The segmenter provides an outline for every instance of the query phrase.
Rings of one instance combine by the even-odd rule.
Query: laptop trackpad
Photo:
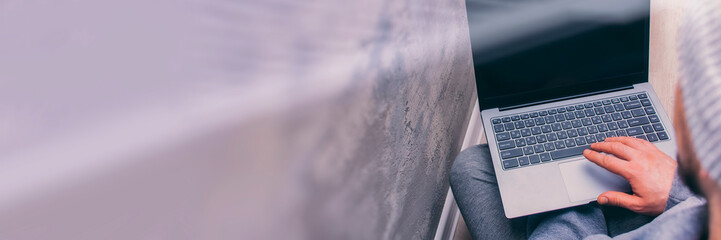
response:
[[[627,181],[621,177],[606,170],[583,158],[576,161],[561,163],[559,165],[566,188],[571,202],[586,201],[593,201],[602,193],[611,190],[626,192],[630,192],[630,187]]]

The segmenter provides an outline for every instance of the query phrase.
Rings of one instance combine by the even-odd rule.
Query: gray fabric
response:
[[[721,123],[718,119],[721,114],[721,66],[721,0],[696,0],[691,2],[688,13],[680,31],[679,47],[681,76],[680,82],[687,121],[695,151],[703,168],[708,171],[710,176],[721,184],[721,147]]]
[[[508,220],[504,214],[489,150],[487,145],[477,145],[462,151],[456,159],[451,170],[450,183],[458,205],[471,234],[474,239],[579,239],[588,237],[595,238],[606,238],[615,237],[619,239],[651,238],[658,239],[697,239],[703,232],[702,228],[705,224],[705,202],[693,195],[676,176],[667,205],[667,211],[658,217],[654,218],[634,213],[623,208],[603,206],[594,203],[566,209]]]

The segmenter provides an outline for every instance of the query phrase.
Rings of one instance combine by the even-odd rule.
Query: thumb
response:
[[[614,191],[609,191],[598,195],[597,202],[602,205],[608,205],[622,207],[633,211],[637,211],[641,201],[639,197],[620,192]]]

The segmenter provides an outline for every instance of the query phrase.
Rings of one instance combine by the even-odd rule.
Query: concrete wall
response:
[[[14,1],[0,3],[0,70],[6,83],[0,91],[2,122],[0,148],[0,234],[3,239],[432,239],[448,188],[448,170],[461,145],[475,94],[469,39],[463,1],[397,0],[335,1],[326,0],[158,1],[131,0],[98,2],[88,0],[32,2]]]

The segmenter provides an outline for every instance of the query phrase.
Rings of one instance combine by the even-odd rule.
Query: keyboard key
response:
[[[561,107],[561,108],[556,109],[558,113],[562,113],[566,112],[566,108],[565,107]]]
[[[518,116],[513,116],[511,117],[512,121],[519,121],[520,119],[520,117]]]
[[[586,127],[588,131],[589,134],[594,134],[598,133],[598,130],[596,126],[590,126]]]
[[[583,137],[577,137],[579,138],[575,138],[576,145],[585,145],[586,143],[585,138]]]
[[[584,112],[582,111],[576,111],[574,114],[576,118],[580,118],[578,119],[586,117]]]
[[[614,131],[619,129],[619,128],[616,122],[610,122],[612,123],[608,123],[607,126],[609,130],[614,130]]]
[[[649,121],[647,117],[640,117],[636,118],[630,119],[627,121],[630,127],[636,127],[634,126],[644,125],[649,123]]]
[[[562,149],[566,147],[564,142],[562,141],[558,141],[554,142],[554,145],[556,149]]]
[[[599,124],[603,122],[600,116],[595,116],[591,118],[594,125],[595,124]]]
[[[571,123],[572,122],[563,122],[561,125],[563,129],[568,130],[568,129],[572,129],[573,127]]]
[[[525,120],[524,123],[526,127],[531,127],[535,126],[535,124],[534,120],[528,119],[529,120]]]
[[[628,136],[633,136],[637,135],[642,134],[644,133],[641,127],[633,127],[635,128],[630,128],[626,130]]]
[[[538,112],[540,116],[546,116],[549,114],[545,111],[542,111]]]
[[[535,137],[537,142],[538,143],[544,143],[548,140],[547,139],[545,135],[540,135]]]
[[[500,124],[501,123],[501,119],[492,119],[492,123],[495,124]]]
[[[594,111],[596,115],[600,115],[605,114],[604,108],[600,107],[598,107],[594,109]]]
[[[508,169],[518,167],[518,161],[515,159],[510,159],[512,160],[507,160],[503,161],[504,169]]]
[[[603,105],[610,105],[611,103],[611,101],[609,100],[603,100],[602,103],[603,101]]]
[[[660,120],[657,115],[652,115],[648,116],[649,121],[653,123],[657,123],[661,121]]]
[[[601,101],[597,101],[593,103],[595,107],[599,107],[602,106],[602,102]]]
[[[551,125],[553,131],[561,131],[562,129],[562,127],[560,123],[555,123]]]
[[[632,96],[629,96],[629,100],[638,100],[638,97],[634,95],[630,95]]]
[[[516,138],[515,143],[517,147],[521,147],[526,146],[526,143],[524,139],[517,139]]]
[[[549,115],[553,115],[557,113],[557,110],[555,109],[550,109],[552,110],[548,110]]]
[[[542,162],[546,162],[551,161],[551,157],[549,153],[541,153],[543,154],[539,154],[540,159]]]
[[[569,138],[574,138],[578,136],[577,131],[574,129],[573,129],[566,131],[566,132]]]
[[[578,128],[583,126],[581,120],[574,120],[570,122],[573,124],[571,125],[575,128]]]
[[[543,146],[541,145],[534,145],[533,148],[534,148],[534,152],[539,153],[545,152],[545,150]]]
[[[645,135],[639,135],[634,137],[637,137],[635,138],[642,139],[648,141],[648,140]]]
[[[522,136],[525,137],[531,136],[531,134],[532,134],[530,129],[527,128],[525,129],[520,130]]]
[[[593,108],[593,104],[591,103],[585,103],[584,106],[586,108]]]
[[[604,124],[600,124],[602,125],[597,125],[598,131],[601,132],[605,132],[609,130],[607,126]]]
[[[631,113],[628,111],[623,111],[625,112],[621,112],[622,117],[625,119],[631,118],[633,117]]]
[[[547,143],[546,144],[545,142],[544,147],[546,151],[551,151],[555,150],[554,144],[551,142]]]
[[[615,104],[614,106],[614,110],[617,111],[621,111],[625,110],[623,106],[623,104]]]
[[[669,137],[666,132],[658,132],[657,135],[660,140],[665,140],[669,139]]]
[[[628,136],[625,130],[618,130],[617,132],[616,130],[616,135],[620,137],[623,136]]]
[[[515,128],[513,123],[506,123],[505,125],[504,123],[505,130],[508,131],[514,130]]]
[[[640,103],[643,105],[641,106],[648,107],[652,105],[650,100],[648,99],[643,99],[639,101],[641,102]]]
[[[607,114],[602,116],[601,117],[604,123],[612,122],[613,120],[611,116],[612,115]]]
[[[635,110],[631,110],[632,116],[635,117],[644,116],[645,114],[644,110],[642,109],[633,109]]]
[[[529,114],[522,114],[521,117],[521,119],[529,119],[530,118]]]
[[[494,125],[494,132],[499,133],[499,132],[503,132],[504,130],[504,126],[501,124],[496,124],[498,125]]]
[[[529,156],[529,161],[533,164],[541,163],[540,162],[540,157],[537,155],[531,155],[533,156]]]
[[[606,106],[605,105],[604,110],[607,113],[611,113],[615,112],[615,110],[613,106]]]
[[[611,131],[607,132],[606,135],[607,139],[609,137],[615,137],[617,136],[616,133],[617,132]]]
[[[516,129],[520,129],[525,128],[525,125],[523,121],[519,121],[514,123]]]
[[[576,110],[580,110],[584,109],[584,106],[582,105],[576,105],[575,108]]]
[[[572,112],[567,112],[569,113],[565,113],[565,117],[567,120],[571,120],[575,119],[575,114]]]
[[[541,128],[539,127],[533,127],[535,128],[531,128],[532,134],[534,135],[538,135],[542,133]]]
[[[502,150],[510,149],[515,147],[515,144],[513,140],[508,140],[510,141],[502,141],[498,143],[499,149]]]
[[[536,112],[532,113],[530,115],[531,118],[535,118],[539,116],[540,115]]]
[[[566,120],[565,117],[565,115],[561,114],[557,115],[555,115],[555,118],[556,122],[561,122]]]
[[[581,128],[577,129],[577,131],[579,136],[583,136],[588,135],[588,132],[586,128]]]
[[[623,119],[624,118],[622,118],[620,113],[614,113],[612,114],[611,115],[613,120],[615,121],[619,121]]]
[[[595,116],[595,111],[592,109],[588,109],[584,110],[585,115],[589,117],[594,116]]]
[[[620,98],[621,102],[628,102],[628,100],[629,102],[628,97],[622,97]]]
[[[628,102],[624,103],[624,107],[628,110],[635,109],[635,108],[639,108],[641,107],[641,103],[638,101],[631,101],[633,102]]]
[[[553,159],[556,160],[564,158],[582,155],[583,151],[586,149],[590,149],[590,145],[582,145],[584,146],[579,146],[566,149],[562,150],[554,151],[550,153]]]
[[[528,147],[524,147],[523,150],[525,155],[532,155],[534,152],[533,146],[526,146]]]
[[[585,118],[581,120],[584,126],[589,126],[593,124],[592,120],[589,118]]]
[[[616,98],[610,100],[613,102],[611,103],[616,104],[620,102],[617,98]]]
[[[646,99],[647,97],[648,96],[644,93],[640,94],[637,95],[639,99]]]
[[[527,138],[526,139],[526,144],[529,145],[533,145],[537,143],[536,140],[536,138],[534,137],[529,137]]]
[[[547,116],[544,118],[546,123],[550,124],[555,122],[555,118],[552,116]]]
[[[501,157],[502,159],[506,159],[518,157],[523,155],[523,150],[519,148],[515,148],[517,149],[505,150],[507,151],[501,151]]]
[[[529,157],[527,157],[523,156],[525,157],[520,157],[517,159],[519,163],[519,165],[524,166],[524,165],[528,165],[530,164]]]
[[[549,142],[552,141],[556,141],[557,139],[557,135],[554,133],[548,133],[550,134],[546,134],[547,139]]]
[[[545,122],[544,118],[536,118],[535,120],[535,124],[538,125],[544,125],[545,123]]]
[[[648,140],[648,141],[653,142],[655,142],[659,140],[659,139],[656,134],[650,133],[652,134],[647,134],[646,136]]]
[[[596,134],[596,138],[597,142],[603,142],[605,140],[606,136],[605,134]]]
[[[596,143],[596,140],[595,135],[587,135],[589,136],[585,136],[585,138],[586,142],[590,144],[591,143]]]
[[[564,140],[564,142],[567,148],[568,147],[572,147],[576,146],[575,141],[576,140],[571,139],[568,139]]]
[[[654,130],[652,126],[650,125],[646,125],[642,126],[642,128],[643,129],[645,133],[650,133],[654,132]]]
[[[511,118],[509,117],[504,117],[502,120],[504,123],[512,121],[511,120]]]
[[[650,114],[654,114],[656,113],[654,109],[651,107],[648,107],[644,108],[644,109],[646,113],[647,114],[652,115]]]
[[[522,137],[521,136],[520,131],[516,130],[515,131],[511,131],[510,133],[512,138],[514,139]]]
[[[575,109],[575,107],[573,106],[570,106],[566,107],[566,110],[569,111],[574,111]]]
[[[663,125],[660,123],[656,123],[651,125],[653,126],[653,127],[655,131],[664,131]]]
[[[542,132],[544,133],[548,133],[552,131],[551,128],[551,126],[549,125],[543,125],[541,128]]]
[[[562,132],[558,132],[557,135],[558,139],[564,139],[568,138],[568,136],[566,132],[560,131]]]
[[[506,132],[502,133],[500,133],[496,135],[497,141],[503,141],[508,140],[512,137],[510,137],[510,133]]]
[[[617,121],[619,128],[623,129],[626,128],[628,128],[629,127],[627,122],[625,121],[619,121],[618,123]]]

